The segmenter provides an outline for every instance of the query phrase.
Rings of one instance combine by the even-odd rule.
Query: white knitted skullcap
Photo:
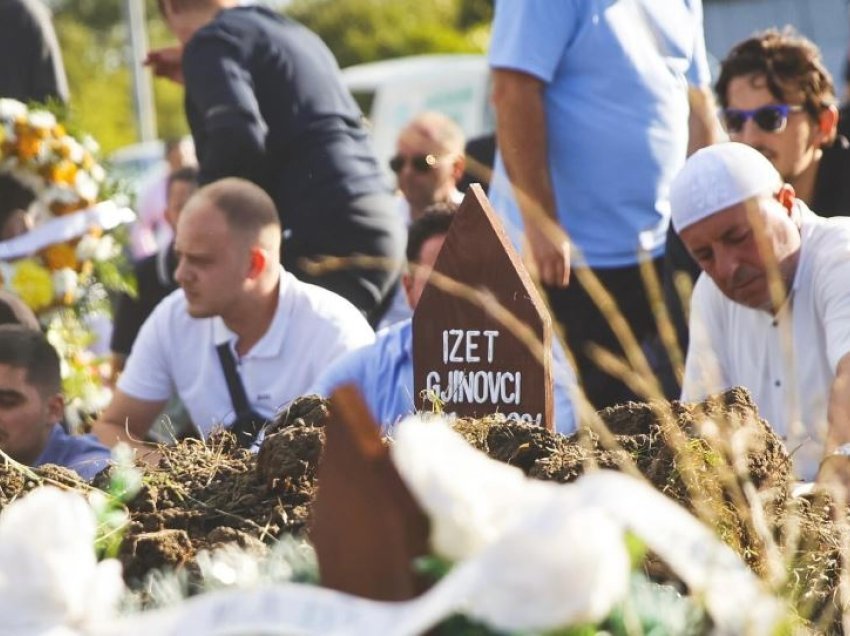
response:
[[[678,232],[718,212],[756,196],[777,192],[784,182],[771,162],[755,149],[745,144],[734,142],[728,142],[709,146],[698,151],[691,156],[671,184],[670,198],[673,228]]]

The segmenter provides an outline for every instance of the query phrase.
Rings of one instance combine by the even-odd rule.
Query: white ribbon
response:
[[[104,201],[84,210],[57,217],[43,223],[29,232],[0,243],[0,260],[12,260],[29,256],[48,246],[77,238],[94,228],[99,228],[108,231],[120,225],[134,221],[137,215],[130,209],[125,207],[119,208],[113,201]]]

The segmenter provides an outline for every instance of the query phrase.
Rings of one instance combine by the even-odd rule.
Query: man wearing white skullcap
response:
[[[792,187],[784,183],[770,161],[750,146],[732,142],[708,147],[692,155],[671,185],[672,223],[704,273],[697,282],[691,302],[690,339],[681,399],[691,402],[727,388],[740,385],[750,389],[761,414],[787,442],[799,478],[813,481],[825,456],[822,474],[850,473],[850,245],[850,218],[820,218],[795,197]]]

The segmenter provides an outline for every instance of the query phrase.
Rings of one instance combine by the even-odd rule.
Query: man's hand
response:
[[[569,284],[570,272],[570,246],[569,241],[565,233],[557,223],[545,217],[541,217],[534,222],[525,221],[525,233],[528,244],[540,281],[545,285],[552,287],[565,287]]]
[[[842,496],[844,503],[850,504],[850,456],[838,455],[829,455],[821,463],[816,480],[818,486],[827,490],[835,495],[837,501],[841,501]]]
[[[126,443],[131,447],[137,450],[139,457],[150,463],[158,463],[159,455],[150,454],[154,446],[144,441],[156,417],[164,407],[167,401],[145,401],[134,398],[124,393],[120,389],[116,389],[111,403],[93,426],[92,431],[103,444],[111,448],[120,442]]]
[[[184,84],[184,79],[182,69],[182,53],[183,51],[181,46],[172,46],[149,51],[147,57],[144,62],[145,65],[150,66],[155,76],[160,77],[164,77],[180,84]]]

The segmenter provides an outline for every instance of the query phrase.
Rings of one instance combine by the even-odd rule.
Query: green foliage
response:
[[[493,0],[324,0],[293,0],[287,12],[319,34],[335,54],[341,66],[402,56],[429,53],[483,52],[487,48]],[[126,59],[127,36],[122,2],[103,0],[59,0],[54,3],[56,28],[62,49],[71,92],[69,123],[92,134],[100,142],[105,154],[137,140],[131,90],[131,76]],[[183,88],[166,80],[155,78],[153,88],[159,137],[178,137],[188,132],[183,107]],[[159,17],[155,0],[145,0],[148,35],[151,49],[173,44],[174,40]]]
[[[62,0],[55,10],[55,25],[63,55],[71,93],[70,113],[67,120],[71,126],[92,134],[98,141],[106,154],[122,146],[136,142],[138,138],[133,110],[131,76],[126,57],[128,39],[121,2],[101,0]],[[183,111],[183,88],[169,81],[156,79],[153,87],[159,137],[174,137],[187,134],[188,128]],[[155,0],[146,0],[147,29],[151,48],[172,44],[174,40],[158,16]]]
[[[113,449],[113,464],[109,473],[109,482],[106,492],[96,491],[90,494],[89,500],[98,522],[98,529],[95,545],[99,558],[114,558],[118,554],[125,531],[129,523],[129,515],[125,504],[131,501],[142,487],[142,472],[134,465],[133,452],[128,446],[121,444]]]
[[[433,53],[483,52],[487,44],[491,0],[479,0],[472,2],[457,0],[432,0],[428,3],[417,0],[294,0],[287,13],[313,30],[328,44],[342,67],[365,62],[416,54]]]

